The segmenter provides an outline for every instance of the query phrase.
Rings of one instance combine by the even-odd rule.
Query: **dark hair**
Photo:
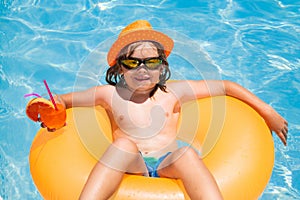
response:
[[[162,63],[164,67],[162,72],[159,77],[159,81],[155,86],[153,90],[151,91],[149,96],[152,97],[158,88],[167,93],[166,88],[166,81],[170,78],[171,74],[163,46],[161,44],[154,41],[140,41],[138,42],[132,43],[124,47],[120,52],[115,65],[109,68],[108,69],[106,73],[106,81],[111,85],[117,85],[121,87],[127,87],[127,85],[124,79],[123,75],[121,75],[121,65],[119,61],[119,60],[128,58],[129,57],[134,53],[134,50],[144,42],[151,42],[157,49],[158,54],[159,56],[163,61],[163,63]]]

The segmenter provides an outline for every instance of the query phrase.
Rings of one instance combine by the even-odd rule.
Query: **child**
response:
[[[165,82],[171,77],[167,58],[173,47],[173,40],[163,33],[153,30],[148,21],[139,20],[127,26],[120,34],[118,38],[109,51],[107,59],[110,67],[107,71],[106,79],[109,85],[97,86],[84,91],[60,95],[67,108],[78,106],[89,106],[100,105],[106,109],[111,122],[113,138],[113,142],[93,169],[81,194],[81,199],[108,199],[118,187],[123,177],[124,173],[143,174],[147,176],[177,178],[182,180],[187,192],[191,199],[222,199],[220,191],[213,177],[199,157],[199,153],[187,144],[183,145],[176,140],[176,130],[182,104],[188,101],[211,96],[226,95],[234,97],[243,101],[255,109],[265,120],[271,131],[275,132],[286,146],[287,131],[287,121],[273,109],[250,92],[239,85],[229,81],[213,80]]]

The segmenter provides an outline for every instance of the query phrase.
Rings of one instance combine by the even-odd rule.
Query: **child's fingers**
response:
[[[50,132],[54,132],[58,129],[52,128],[52,129],[47,127],[42,121],[40,125],[42,128],[48,128],[46,129]],[[65,126],[68,124],[66,123],[63,125]]]
[[[47,128],[47,126],[42,122],[40,125],[42,128]]]
[[[279,132],[277,132],[278,137],[279,137],[285,146],[286,146],[287,142],[286,143],[287,139],[287,133],[283,133],[286,131],[282,130]]]
[[[42,128],[47,128],[48,132],[53,132],[57,130],[54,128],[52,129],[48,128],[43,122],[40,124]]]
[[[47,128],[48,132],[55,132],[56,130],[54,127],[53,129]]]

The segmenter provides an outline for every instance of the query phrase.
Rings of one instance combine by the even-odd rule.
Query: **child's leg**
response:
[[[158,173],[161,177],[178,178],[182,180],[186,190],[189,195],[191,199],[208,199],[212,200],[217,199],[222,199],[222,196],[216,182],[214,178],[197,154],[194,149],[188,147],[184,147],[176,151],[167,157],[160,165]]]
[[[123,176],[125,172],[138,173],[143,173],[146,167],[140,154],[135,143],[134,143],[127,139],[122,138],[114,141],[112,145],[109,147],[100,160],[95,166],[90,174],[88,179],[81,194],[80,199],[108,199],[115,192],[122,180]]]

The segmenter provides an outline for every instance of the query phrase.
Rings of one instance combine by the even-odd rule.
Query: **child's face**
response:
[[[144,64],[140,64],[142,65],[140,66],[136,69],[129,70],[122,66],[122,71],[124,75],[124,78],[129,89],[135,92],[144,92],[151,91],[159,81],[159,77],[161,72],[162,72],[163,67],[162,65],[160,66],[156,69],[148,69]],[[133,58],[144,59],[148,58],[159,57],[156,47],[151,43],[149,42],[145,42],[143,43],[137,47],[131,56]]]

